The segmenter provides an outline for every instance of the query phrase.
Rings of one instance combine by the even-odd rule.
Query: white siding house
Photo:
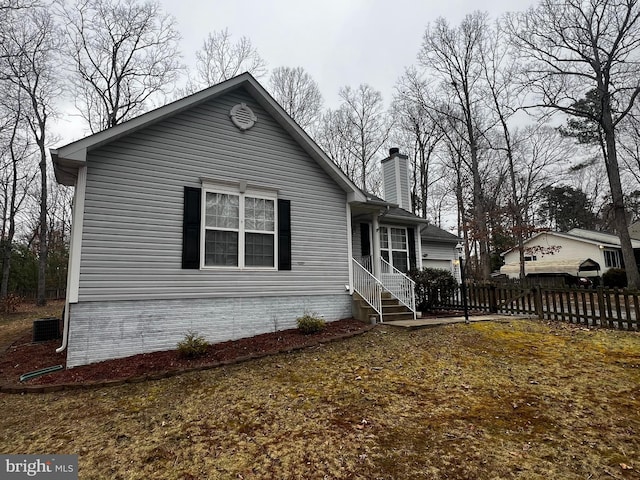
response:
[[[329,321],[352,316],[354,235],[361,231],[360,224],[369,219],[374,223],[397,205],[372,198],[357,188],[249,74],[244,74],[119,125],[51,151],[57,181],[75,187],[71,248],[62,350],[67,349],[67,367],[135,354],[174,348],[188,331],[196,331],[212,343],[294,327],[296,318],[307,312],[317,313]],[[405,218],[389,215],[389,228],[403,228],[407,263],[420,254],[420,220],[410,214]],[[379,240],[371,241],[372,264],[378,272],[383,249]],[[397,247],[391,254],[399,266],[403,261]]]
[[[570,275],[576,277],[589,277],[600,276],[611,268],[624,268],[619,240],[617,236],[605,233],[578,229],[573,229],[568,232],[544,232],[533,236],[524,243],[525,251],[525,274],[530,275]],[[516,248],[503,253],[505,263],[499,271],[511,278],[519,278],[519,253]],[[640,240],[632,240],[632,245],[636,253],[636,258],[640,252]]]

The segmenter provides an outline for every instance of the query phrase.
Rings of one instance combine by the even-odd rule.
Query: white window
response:
[[[605,267],[610,268],[622,268],[622,262],[620,254],[620,251],[616,250],[604,250]]]
[[[524,257],[524,261],[537,261],[537,256],[533,255],[534,256],[526,256]]]
[[[407,228],[385,227],[380,227],[381,256],[388,262],[397,269],[406,273],[409,269],[409,255],[407,235]]]
[[[271,191],[234,187],[227,185],[211,185],[205,184],[203,190],[203,206],[202,211],[203,219],[201,267],[258,268],[274,269],[276,265],[276,193]]]

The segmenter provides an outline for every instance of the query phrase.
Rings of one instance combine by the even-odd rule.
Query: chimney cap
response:
[[[399,148],[397,147],[393,147],[389,149],[389,156],[392,156],[396,154],[399,154]]]

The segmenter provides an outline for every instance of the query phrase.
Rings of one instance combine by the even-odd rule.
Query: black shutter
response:
[[[291,249],[291,225],[290,204],[290,200],[278,199],[278,270],[292,270]]]
[[[368,223],[360,223],[361,245],[361,256],[363,257],[371,255],[370,236],[370,228]]]
[[[200,269],[200,239],[201,205],[201,188],[184,187],[183,235],[182,264],[182,269]]]
[[[408,238],[409,258],[409,262],[410,270],[418,268],[416,259],[416,255],[415,228],[408,228]]]

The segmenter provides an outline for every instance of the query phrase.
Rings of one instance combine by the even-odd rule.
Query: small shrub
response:
[[[204,355],[206,352],[209,345],[205,338],[199,335],[195,332],[189,332],[182,341],[177,344],[178,353],[180,357],[187,358],[196,358]]]
[[[425,268],[421,270],[411,270],[408,275],[415,283],[416,306],[419,311],[427,311],[437,308],[444,303],[448,303],[459,288],[457,281],[450,272],[445,270],[432,268]]]
[[[626,271],[620,268],[612,268],[605,272],[602,277],[604,286],[611,288],[626,288],[627,284]]]
[[[312,314],[306,314],[297,319],[297,327],[304,335],[317,333],[323,330],[325,326],[325,321],[322,319]]]

